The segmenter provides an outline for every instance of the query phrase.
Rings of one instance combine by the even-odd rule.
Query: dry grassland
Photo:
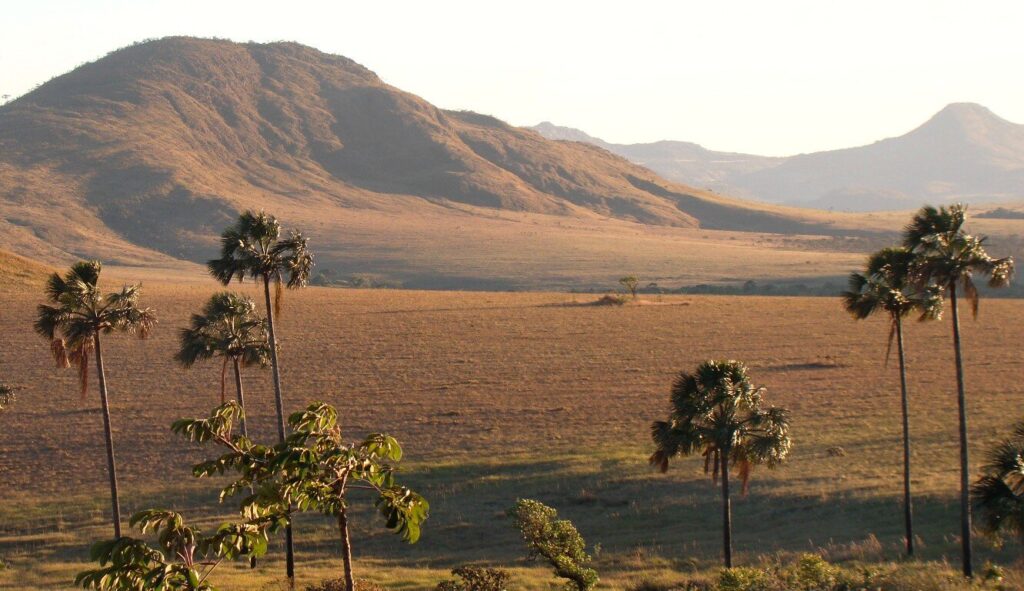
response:
[[[609,307],[583,305],[594,297],[549,293],[526,294],[309,289],[288,294],[281,325],[284,392],[289,409],[320,398],[338,406],[349,436],[385,429],[400,438],[410,458],[406,476],[433,504],[422,542],[406,547],[384,531],[368,511],[357,516],[356,554],[365,574],[399,588],[428,589],[453,565],[468,561],[509,564],[519,568],[526,589],[547,589],[547,575],[522,563],[520,543],[501,513],[519,496],[537,497],[576,521],[589,543],[600,543],[599,566],[611,589],[641,577],[670,578],[685,570],[713,566],[718,558],[718,494],[702,476],[698,459],[679,461],[665,477],[646,468],[649,423],[666,413],[668,387],[675,373],[708,358],[735,358],[749,362],[755,380],[768,388],[770,401],[793,410],[793,460],[777,471],[757,471],[749,497],[735,502],[736,543],[743,562],[771,553],[826,548],[833,558],[895,559],[901,528],[898,382],[894,363],[884,368],[886,326],[883,321],[852,322],[833,298],[650,297],[658,305]],[[74,371],[53,369],[46,343],[30,332],[36,292],[7,293],[0,314],[0,377],[26,387],[13,410],[0,419],[0,555],[10,567],[0,572],[0,584],[15,589],[64,588],[85,559],[88,541],[109,535],[101,427],[95,391],[83,402],[76,392]],[[219,367],[215,363],[184,372],[171,364],[177,329],[217,286],[212,281],[163,285],[147,274],[143,302],[158,309],[162,321],[151,341],[110,338],[106,351],[125,513],[156,505],[182,508],[210,523],[224,512],[210,484],[192,480],[188,468],[205,453],[172,437],[167,426],[178,417],[199,415],[218,402]],[[948,323],[911,326],[907,336],[912,401],[916,506],[924,556],[955,561],[957,549],[955,399]],[[983,301],[980,319],[963,327],[975,462],[1019,415],[1024,367],[1019,345],[1024,322],[1024,303],[1014,300]],[[299,522],[300,584],[338,570],[330,524],[313,517]],[[269,371],[246,374],[252,428],[258,438],[272,439],[273,421]],[[274,556],[254,573],[229,576],[228,590],[259,589],[281,572]],[[994,550],[982,543],[984,556],[1009,563],[1017,549]]]

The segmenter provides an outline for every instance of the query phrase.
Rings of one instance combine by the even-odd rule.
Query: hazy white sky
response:
[[[135,40],[170,35],[216,36],[241,41],[293,40],[357,60],[391,83],[445,108],[472,109],[523,126],[546,120],[579,128],[610,141],[626,143],[667,139],[694,141],[715,149],[779,155],[862,144],[908,131],[949,102],[978,101],[1010,121],[1024,122],[1024,1],[867,0],[633,1],[364,1],[80,0],[0,0],[0,94],[20,95],[37,84]]]

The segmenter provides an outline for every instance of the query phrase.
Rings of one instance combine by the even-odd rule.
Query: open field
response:
[[[601,545],[597,563],[606,588],[623,588],[644,578],[670,582],[717,564],[720,538],[718,493],[703,476],[699,459],[678,461],[666,476],[646,466],[649,423],[666,413],[668,388],[675,373],[708,358],[735,358],[749,362],[755,381],[767,387],[770,401],[793,410],[793,460],[777,471],[756,471],[749,496],[734,501],[735,538],[740,564],[768,555],[823,548],[831,558],[896,559],[901,527],[898,377],[894,364],[883,368],[886,326],[882,320],[854,323],[832,298],[650,297],[650,305],[617,307],[584,306],[593,296],[546,293],[517,294],[318,289],[289,292],[280,326],[285,397],[291,409],[319,398],[338,406],[350,437],[382,429],[400,438],[409,458],[405,479],[428,498],[433,509],[420,544],[407,547],[382,529],[369,511],[357,514],[354,536],[358,573],[400,589],[430,589],[452,566],[467,562],[514,566],[523,589],[549,589],[547,572],[522,560],[522,547],[502,512],[520,496],[538,498],[574,520],[589,543]],[[98,397],[78,398],[73,370],[54,370],[46,343],[30,331],[38,293],[19,289],[5,293],[0,318],[0,377],[24,387],[14,408],[0,420],[0,556],[10,567],[0,571],[0,586],[13,589],[63,589],[85,564],[88,542],[110,535]],[[173,438],[167,427],[176,417],[201,415],[218,401],[219,367],[215,362],[186,372],[171,365],[177,330],[217,286],[214,282],[160,284],[151,271],[145,275],[144,304],[157,308],[162,322],[149,342],[110,337],[105,345],[125,514],[152,506],[178,507],[212,525],[224,513],[211,484],[191,479],[189,469],[205,452]],[[957,561],[956,409],[948,322],[909,327],[907,338],[911,384],[917,524],[924,558]],[[1024,326],[1024,301],[983,301],[980,320],[964,323],[965,350],[975,462],[1018,416],[1024,389],[1019,342]],[[340,573],[333,528],[325,519],[307,518],[296,526],[299,584]],[[273,417],[269,372],[250,371],[246,376],[251,428],[257,438],[272,439]],[[225,588],[234,591],[267,588],[283,572],[276,552],[254,572],[231,570]],[[1020,550],[1012,545],[999,551],[980,541],[982,557],[1010,565]]]

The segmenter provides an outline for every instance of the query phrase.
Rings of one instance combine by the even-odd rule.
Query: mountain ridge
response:
[[[1024,126],[999,117],[984,106],[974,103],[951,103],[910,132],[861,146],[781,157],[769,157],[712,151],[688,142],[661,141],[643,144],[614,144],[595,138],[601,146],[678,182],[688,183],[749,199],[814,208],[859,211],[911,209],[925,202],[1002,202],[1024,200]],[[547,123],[535,128],[555,139],[590,137],[584,132]]]
[[[218,232],[243,209],[268,209],[321,241],[323,261],[346,271],[386,270],[394,275],[424,277],[440,274],[462,277],[489,272],[488,257],[549,257],[569,261],[577,245],[566,232],[578,232],[585,243],[600,227],[612,237],[645,233],[653,246],[659,240],[684,240],[683,235],[657,229],[792,233],[828,236],[865,234],[856,224],[803,211],[744,202],[669,181],[602,148],[579,143],[556,142],[483,114],[445,110],[388,84],[356,62],[293,43],[262,44],[175,37],[129,46],[59,77],[0,108],[0,247],[50,262],[93,256],[124,265],[168,265],[180,260],[201,261],[215,253]],[[604,256],[633,260],[623,244],[611,251],[593,241],[584,254],[596,263]],[[452,258],[472,250],[472,260]]]

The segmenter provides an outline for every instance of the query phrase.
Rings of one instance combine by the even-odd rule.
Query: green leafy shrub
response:
[[[721,591],[785,591],[780,580],[767,570],[747,567],[735,567],[722,570],[719,575],[717,589]]]
[[[827,562],[821,556],[814,554],[803,554],[796,565],[787,570],[785,578],[788,584],[788,588],[794,591],[815,591],[835,588],[838,581],[838,569]]]
[[[317,584],[305,587],[305,591],[345,591],[346,587],[346,583],[344,578],[338,578],[321,581]],[[387,591],[386,588],[378,584],[362,579],[355,580],[355,591]]]
[[[592,558],[585,552],[585,541],[570,521],[557,519],[557,511],[537,501],[528,499],[520,499],[509,512],[528,547],[530,558],[542,558],[551,564],[557,576],[568,580],[564,588],[570,591],[587,591],[595,586],[599,579],[597,572],[588,566]]]
[[[443,581],[436,587],[436,591],[506,591],[512,576],[506,571],[502,569],[485,568],[468,566],[451,570],[456,579]]]

